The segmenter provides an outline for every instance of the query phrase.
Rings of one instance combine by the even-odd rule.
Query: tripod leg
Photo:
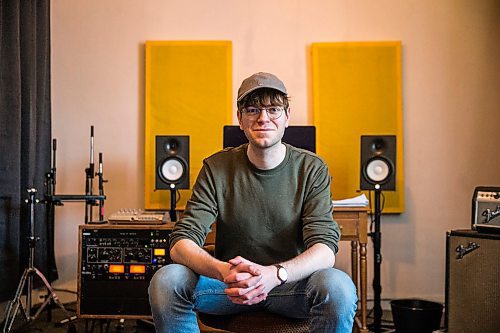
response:
[[[10,332],[20,307],[24,311],[22,311],[27,320],[28,319],[26,315],[25,311],[22,307],[21,299],[23,290],[29,273],[29,269],[25,269],[19,283],[13,300],[9,302],[6,312],[4,322],[3,332],[5,333]]]
[[[34,268],[36,275],[38,275],[45,285],[46,288],[50,295],[49,296],[38,310],[36,315],[35,316],[37,315],[49,304],[50,300],[54,300],[54,302],[57,306],[62,309],[68,318],[72,318],[72,317],[68,311],[64,306],[57,295],[47,279],[45,277],[37,268]]]
[[[55,292],[50,284],[43,274],[37,268],[33,268],[36,274],[38,275],[45,285],[50,295],[46,298],[45,302],[40,307],[34,317],[36,318],[37,315],[45,308],[47,304],[49,304],[50,300],[53,300],[58,307],[63,310],[67,317],[67,321],[66,322],[76,319],[76,316],[71,316],[71,315],[66,309]]]
[[[33,318],[37,318],[38,316],[51,301],[52,300],[52,296],[50,295],[48,295],[45,300],[40,306],[36,312],[33,316]]]

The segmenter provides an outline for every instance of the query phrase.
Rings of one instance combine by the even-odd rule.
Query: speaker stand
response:
[[[176,189],[174,184],[171,184],[170,187],[170,207],[169,214],[171,222],[175,222],[177,221],[176,210]]]
[[[369,327],[371,332],[380,333],[385,331],[382,326],[382,321],[383,311],[381,305],[381,294],[382,290],[381,283],[381,273],[380,271],[382,259],[381,250],[381,225],[380,221],[381,215],[381,206],[380,201],[381,193],[381,189],[375,189],[374,214],[375,218],[374,219],[375,231],[369,234],[372,239],[374,250],[374,275],[373,279],[374,301],[373,314],[374,312],[374,321]]]

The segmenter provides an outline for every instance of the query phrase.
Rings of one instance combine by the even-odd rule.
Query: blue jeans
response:
[[[351,332],[357,305],[357,299],[355,286],[349,276],[340,270],[333,268],[319,270],[304,280],[284,284],[273,289],[268,295],[266,300],[251,306],[234,304],[228,298],[224,292],[226,285],[218,280],[199,275],[183,265],[173,264],[162,267],[152,278],[149,289],[149,296],[156,332],[190,333],[199,332],[197,321],[196,312],[220,315],[234,314],[243,312],[263,310],[294,318],[311,318],[311,332],[329,332],[344,333]]]

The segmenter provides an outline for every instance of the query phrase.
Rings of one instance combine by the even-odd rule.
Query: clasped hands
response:
[[[251,305],[256,304],[266,299],[269,292],[275,287],[280,284],[276,274],[277,270],[275,266],[263,266],[252,262],[240,256],[238,256],[228,261],[231,266],[228,273],[224,278],[223,282],[227,285],[225,292],[233,303],[244,305]]]

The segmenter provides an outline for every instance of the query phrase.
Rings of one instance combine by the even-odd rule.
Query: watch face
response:
[[[287,281],[288,276],[287,273],[286,269],[282,267],[279,267],[278,270],[278,276],[280,280],[284,282]]]

